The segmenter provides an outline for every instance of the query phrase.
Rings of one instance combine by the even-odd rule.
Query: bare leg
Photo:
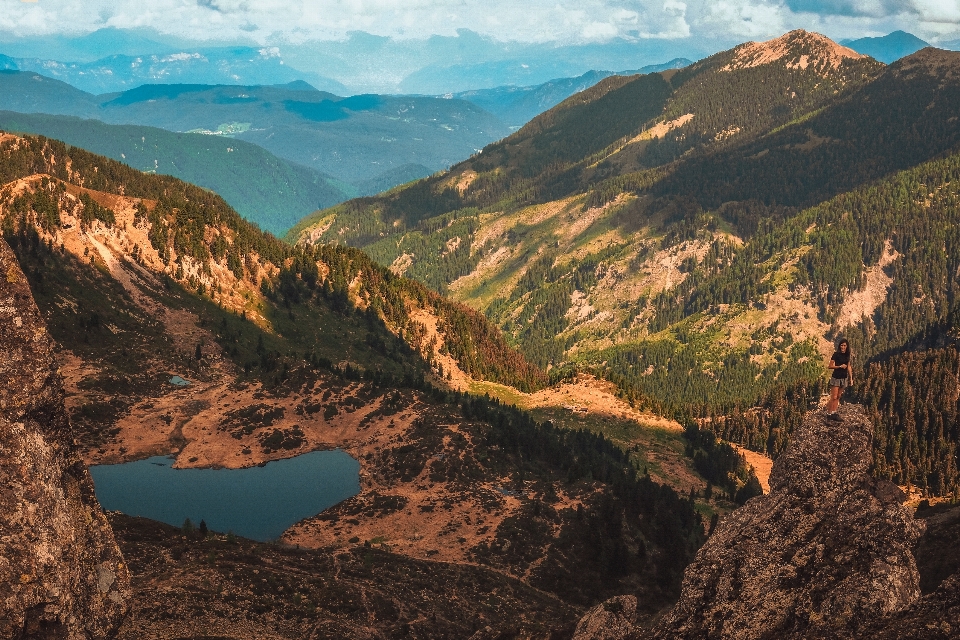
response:
[[[830,386],[830,398],[826,406],[826,411],[829,413],[833,413],[837,411],[839,404],[842,388],[838,386]]]

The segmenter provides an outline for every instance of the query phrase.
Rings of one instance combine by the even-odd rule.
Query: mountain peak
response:
[[[845,45],[859,52],[870,56],[877,60],[888,64],[931,45],[923,40],[912,34],[899,30],[881,37],[866,37],[844,42]]]
[[[774,39],[763,42],[747,42],[733,49],[733,59],[720,70],[727,71],[756,67],[782,61],[790,69],[805,69],[811,66],[820,71],[825,71],[838,68],[847,60],[855,60],[868,57],[849,48],[845,47],[818,33],[801,30],[794,30]]]

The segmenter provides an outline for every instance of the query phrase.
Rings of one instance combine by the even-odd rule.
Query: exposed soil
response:
[[[815,56],[802,55],[799,60],[788,62],[790,68],[806,68],[812,64],[818,69],[827,68],[837,69],[847,59],[861,59],[867,56],[838,44],[819,34],[797,30],[766,42],[749,42],[735,48],[735,58],[730,64],[720,70],[725,71],[754,67],[772,63],[782,59],[791,54],[793,44],[798,40],[802,40],[813,47]]]
[[[865,269],[865,283],[862,290],[851,292],[844,297],[837,322],[841,327],[854,325],[863,319],[872,317],[875,311],[886,299],[893,280],[884,272],[886,267],[901,256],[893,247],[890,238],[885,243],[885,248],[877,265]]]
[[[773,460],[767,456],[744,448],[739,445],[731,443],[732,446],[745,458],[747,462],[753,469],[765,494],[770,492],[769,479],[773,464]]]

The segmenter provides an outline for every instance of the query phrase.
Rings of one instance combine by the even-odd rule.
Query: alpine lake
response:
[[[210,530],[237,535],[260,541],[275,541],[290,526],[359,493],[359,463],[341,449],[313,452],[263,465],[240,469],[173,469],[173,458],[161,456],[120,464],[89,467],[102,508],[180,526],[188,519],[196,526],[203,520]]]

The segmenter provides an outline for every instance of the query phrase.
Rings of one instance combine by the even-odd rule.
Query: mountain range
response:
[[[812,32],[796,31],[770,41],[746,43],[678,69],[605,77],[446,170],[375,196],[357,198],[314,213],[279,240],[247,222],[211,190],[136,166],[162,150],[185,171],[212,160],[234,182],[268,162],[274,188],[337,186],[315,170],[274,162],[238,141],[317,133],[319,125],[368,127],[397,118],[412,127],[449,126],[475,106],[455,99],[331,95],[299,83],[269,87],[148,85],[96,97],[37,74],[6,70],[1,98],[20,106],[89,109],[81,114],[2,116],[76,136],[105,137],[122,163],[54,138],[0,133],[0,342],[8,375],[0,382],[4,486],[3,535],[8,636],[43,630],[136,637],[339,637],[606,638],[615,625],[620,637],[872,637],[950,638],[956,623],[956,509],[943,503],[960,495],[960,332],[960,54],[927,47],[888,66]],[[280,544],[259,545],[226,533],[168,526],[99,510],[83,466],[165,455],[179,468],[241,468],[337,446],[360,464],[359,494],[286,530]],[[826,389],[823,366],[840,334],[853,345],[855,382],[836,425],[818,409]],[[144,120],[204,135],[74,121],[78,116]],[[744,448],[775,458],[769,479],[747,465]],[[904,499],[929,515],[927,536]],[[389,171],[400,181],[410,166],[397,161]]]
[[[373,179],[408,165],[421,165],[425,174],[448,166],[506,134],[509,130],[490,114],[464,100],[423,97],[363,95],[344,98],[317,90],[302,81],[278,86],[144,85],[121,93],[96,96],[59,81],[32,72],[0,71],[0,109],[25,113],[40,113],[96,119],[109,124],[131,124],[156,127],[179,132],[218,133],[256,144],[276,155],[348,183]]]
[[[578,78],[559,79],[533,87],[503,87],[435,98],[423,97],[357,96],[346,99],[319,91],[299,80],[282,86],[247,87],[151,84],[116,94],[93,95],[49,76],[9,69],[0,73],[5,91],[0,106],[11,111],[4,114],[0,128],[47,135],[127,163],[142,170],[169,174],[217,191],[246,218],[275,233],[283,233],[305,215],[357,195],[371,195],[420,178],[470,155],[479,147],[510,130],[502,122],[515,129],[539,113],[612,73],[595,71]],[[679,59],[644,71],[681,67],[690,62]],[[266,152],[252,149],[244,140],[261,146]],[[48,114],[68,114],[74,118],[56,118]],[[177,134],[159,132],[158,126]]]
[[[277,47],[231,47],[227,48],[201,48],[162,54],[139,53],[135,55],[116,54],[89,62],[60,61],[41,58],[5,58],[4,64],[6,68],[38,73],[67,83],[84,91],[96,94],[113,93],[135,88],[143,84],[233,84],[242,85],[283,84],[296,81],[305,81],[322,90],[342,94],[349,93],[347,87],[336,81],[315,73],[308,73],[293,69],[284,63]]]
[[[379,262],[483,311],[529,359],[560,377],[575,370],[605,376],[638,405],[705,421],[722,437],[776,457],[783,449],[804,408],[820,394],[822,363],[837,335],[848,335],[862,366],[891,367],[919,344],[949,349],[934,357],[936,370],[949,369],[956,326],[957,275],[953,177],[958,143],[958,54],[928,47],[888,67],[816,34],[793,32],[766,43],[747,43],[682,69],[629,78],[611,77],[542,114],[514,134],[442,174],[376,198],[356,200],[313,215],[291,231],[289,241],[334,242],[361,247]],[[945,496],[960,486],[952,459],[960,434],[952,409],[945,408],[943,433],[933,417],[907,423],[891,417],[885,391],[893,381],[877,369],[876,386],[857,392],[882,403],[875,413],[877,473]],[[919,374],[907,385],[918,390],[934,386]],[[936,442],[936,453],[906,442]]]
[[[672,58],[700,59],[732,45],[731,41],[694,39],[616,39],[603,43],[583,44],[502,42],[463,28],[453,36],[434,36],[427,39],[398,39],[353,31],[343,40],[297,42],[274,38],[264,43],[239,40],[230,42],[190,41],[147,29],[105,28],[82,36],[28,37],[0,32],[0,53],[8,55],[8,68],[33,71],[63,80],[92,93],[121,91],[142,83],[273,84],[302,79],[323,90],[342,95],[353,93],[402,93],[436,95],[507,86],[534,86],[556,78],[577,77],[596,69],[638,69]],[[840,42],[887,64],[927,45],[914,35],[897,31],[882,37],[868,37]],[[940,47],[952,48],[955,43],[941,42]]]

